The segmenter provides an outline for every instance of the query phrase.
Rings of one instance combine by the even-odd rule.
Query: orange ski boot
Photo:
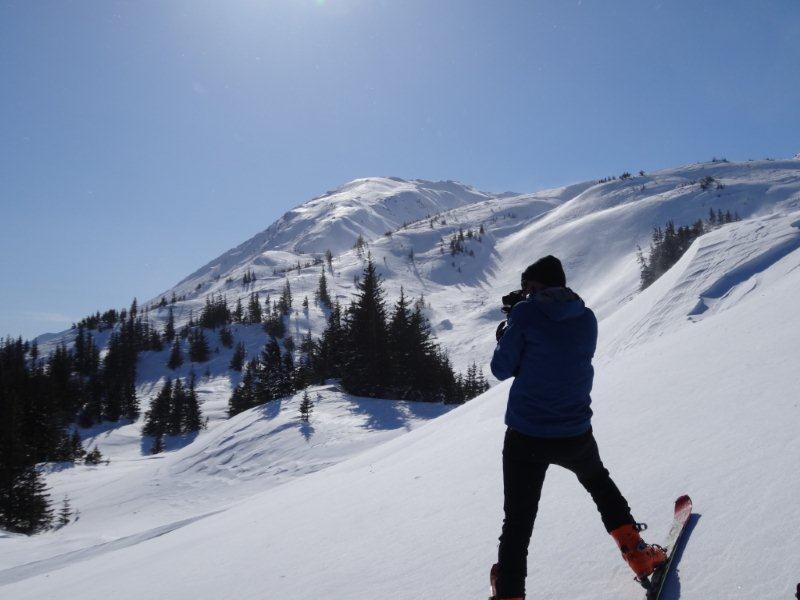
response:
[[[651,575],[654,570],[666,562],[667,556],[665,549],[657,545],[651,545],[644,542],[640,535],[640,526],[636,524],[626,524],[610,532],[622,553],[622,555],[640,582]]]

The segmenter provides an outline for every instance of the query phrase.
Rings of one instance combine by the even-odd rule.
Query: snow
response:
[[[443,203],[434,223],[425,214],[386,237],[376,224],[361,230],[394,298],[402,285],[410,295],[424,294],[433,326],[461,369],[473,359],[485,367],[491,352],[500,296],[515,287],[522,268],[547,252],[563,257],[570,283],[601,316],[593,423],[604,460],[638,518],[651,524],[645,538],[656,542],[667,533],[672,499],[690,493],[697,516],[666,598],[786,598],[792,595],[800,567],[797,496],[800,489],[797,391],[800,271],[800,169],[796,160],[695,164],[601,185],[590,182],[525,195],[477,193],[460,184],[378,179],[358,180],[295,210],[287,221],[295,233],[270,238],[271,248],[243,246],[213,262],[220,279],[202,273],[176,286],[191,297],[178,305],[181,320],[200,307],[207,293],[227,290],[230,299],[257,289],[275,295],[286,279],[271,276],[271,266],[309,258],[296,252],[338,230],[318,223],[339,206],[387,215],[384,203],[400,194],[404,204],[419,194]],[[222,348],[198,387],[211,424],[193,440],[170,440],[170,451],[156,457],[146,454],[139,436],[141,422],[86,433],[112,459],[110,465],[51,468],[47,479],[57,501],[67,492],[81,518],[61,529],[30,538],[0,536],[0,595],[11,598],[231,598],[467,598],[484,596],[502,516],[500,456],[508,381],[459,408],[352,398],[329,385],[310,391],[322,395],[307,427],[297,421],[298,396],[224,420],[224,407],[232,384],[225,367],[230,352]],[[529,597],[586,600],[642,598],[588,497],[571,474],[554,467],[548,472],[529,558]],[[680,225],[706,216],[710,207],[738,212],[745,219],[702,236],[667,274],[639,294],[636,245],[647,245],[651,227],[672,218]],[[343,245],[328,281],[334,293],[346,299],[363,261]],[[483,241],[469,241],[475,256],[440,254],[438,242],[460,226],[476,229],[484,224]],[[167,352],[143,357],[139,389],[146,402],[158,391]],[[315,289],[319,266],[289,273],[296,302]],[[309,315],[293,315],[290,330],[320,332],[325,313],[314,306]],[[240,325],[235,332],[253,354],[263,342],[263,331]],[[247,268],[262,269],[254,287],[243,289],[239,280]],[[725,188],[702,190],[695,182],[709,175],[723,182]]]
[[[0,545],[0,564],[4,567],[33,559],[38,561],[68,552],[91,553],[91,548],[108,540],[125,539],[150,531],[160,531],[186,519],[187,515],[209,514],[249,496],[335,464],[363,450],[392,438],[449,409],[441,404],[413,403],[353,397],[343,393],[334,385],[308,388],[314,406],[310,423],[299,421],[300,394],[241,413],[230,419],[219,418],[196,436],[169,438],[166,453],[150,456],[151,437],[142,438],[140,423],[88,436],[91,443],[98,442],[104,455],[113,457],[108,465],[50,466],[48,480],[53,498],[58,504],[66,494],[80,514],[76,522],[55,533],[17,540],[18,544]],[[201,382],[198,391],[201,398],[216,382]],[[217,398],[227,398],[228,394],[217,394]]]

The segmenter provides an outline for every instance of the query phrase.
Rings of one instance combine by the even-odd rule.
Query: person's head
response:
[[[522,289],[527,293],[534,293],[550,287],[566,287],[566,277],[561,263],[559,259],[551,255],[541,258],[526,268],[521,277],[521,281]]]

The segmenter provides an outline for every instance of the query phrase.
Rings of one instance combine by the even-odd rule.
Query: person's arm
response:
[[[493,375],[499,380],[504,380],[517,374],[520,364],[525,342],[520,311],[515,307],[508,319],[504,330],[495,349],[490,365]]]

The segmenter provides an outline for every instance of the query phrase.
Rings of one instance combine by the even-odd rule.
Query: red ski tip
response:
[[[683,495],[676,500],[675,505],[675,513],[676,517],[679,515],[683,516],[688,517],[691,512],[693,507],[691,498],[687,495]]]

